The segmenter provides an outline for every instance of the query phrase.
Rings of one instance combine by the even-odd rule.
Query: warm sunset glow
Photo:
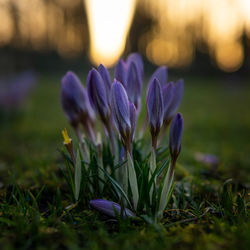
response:
[[[218,47],[216,51],[216,60],[219,67],[221,69],[224,71],[228,72],[232,72],[238,70],[241,66],[243,62],[244,54],[242,45],[240,43],[234,42],[236,43],[228,44],[224,44]]]
[[[0,46],[11,46],[36,50],[52,50],[66,58],[77,57],[88,51],[92,63],[96,64],[103,63],[107,66],[113,66],[122,54],[126,46],[127,37],[132,23],[136,7],[141,20],[135,19],[135,33],[138,27],[138,34],[131,34],[130,39],[133,47],[137,41],[137,47],[140,53],[147,57],[153,63],[159,65],[165,64],[170,68],[186,67],[192,63],[198,50],[206,53],[221,70],[231,72],[238,70],[242,65],[249,46],[244,52],[244,46],[250,39],[250,0],[72,0],[0,0]],[[126,53],[131,47],[128,44]],[[84,14],[84,4],[86,12]]]
[[[145,53],[149,60],[156,64],[160,65],[164,63],[170,67],[180,67],[189,65],[193,61],[195,47],[200,43],[206,44],[206,51],[202,50],[213,56],[219,68],[227,72],[235,71],[241,67],[244,59],[244,53],[241,38],[245,30],[249,38],[250,36],[250,0],[208,0],[204,1],[200,0],[138,0],[140,4],[138,8],[144,8],[147,14],[149,14],[156,22],[155,26],[150,30],[146,32],[140,40],[138,44],[141,53]]]
[[[127,36],[130,27],[134,12],[136,0],[85,0],[86,5],[88,21],[90,33],[90,56],[92,61],[96,64],[103,63],[108,66],[112,66],[118,59],[121,55],[124,50]]]

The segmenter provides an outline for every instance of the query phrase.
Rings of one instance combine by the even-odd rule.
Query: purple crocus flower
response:
[[[125,148],[128,149],[129,143],[130,145],[131,131],[130,112],[129,103],[126,91],[122,84],[118,81],[115,80],[112,86],[111,93],[111,101],[112,113],[114,118],[115,124],[120,134]]]
[[[175,85],[174,84],[173,93],[173,97],[171,102],[168,108],[169,109],[165,109],[164,119],[164,123],[169,124],[170,121],[172,120],[178,109],[182,99],[184,90],[184,82],[181,78],[181,80],[177,81]]]
[[[117,64],[115,68],[115,74],[114,72],[115,78],[116,80],[123,84],[123,85],[126,89],[127,83],[127,74],[128,68],[126,62],[122,59],[120,59]]]
[[[163,122],[164,109],[163,98],[162,89],[160,83],[157,78],[154,78],[149,87],[147,97],[147,106],[148,114],[150,129],[152,137],[152,143],[154,148],[156,148],[157,141],[157,137],[158,135]]]
[[[135,62],[132,61],[129,65],[127,77],[127,84],[126,89],[128,96],[129,100],[134,103],[135,106],[137,110],[140,110],[140,105],[142,86],[142,76],[138,68],[135,63]]]
[[[173,120],[170,127],[169,143],[169,147],[171,156],[174,161],[176,160],[181,150],[181,143],[183,131],[183,127],[184,125],[182,115],[179,113],[177,113],[177,114]]]
[[[172,82],[168,83],[165,87],[164,85],[162,92],[163,90],[163,94],[164,110],[164,120],[165,122],[165,118],[168,117],[169,112],[170,114],[170,109],[174,96],[174,86]]]
[[[110,105],[111,84],[110,75],[106,67],[101,64],[100,64],[98,68],[98,71],[103,79],[104,85],[106,90],[107,100],[108,98],[108,102]]]
[[[92,106],[99,114],[104,124],[107,124],[109,120],[110,116],[110,109],[108,100],[104,81],[102,77],[99,72],[95,69],[93,68],[89,73],[87,79],[87,86],[89,99]]]
[[[130,102],[129,105],[130,116],[131,130],[131,135],[132,133],[131,139],[133,140],[135,133],[137,121],[137,115],[136,108],[134,104]]]
[[[62,78],[61,89],[61,101],[63,109],[69,121],[72,125],[72,126],[76,127],[80,121],[86,120],[90,120],[91,122],[94,120],[95,116],[94,112],[90,105],[87,93],[80,80],[77,76],[77,75],[70,71],[66,73],[66,75]]]
[[[100,199],[95,199],[90,201],[90,205],[95,209],[104,214],[110,217],[115,218],[118,216],[116,215],[121,215],[121,212],[122,210],[120,205],[114,202],[106,200]],[[123,213],[123,218],[133,217],[137,217],[136,216],[132,211],[127,208],[124,208]]]
[[[144,70],[143,61],[141,55],[138,53],[131,53],[128,57],[126,62],[128,63],[126,64],[130,65],[132,62],[135,63],[138,70],[141,75],[142,78]]]
[[[150,83],[152,82],[154,78],[157,78],[159,80],[160,84],[162,87],[167,83],[168,75],[168,71],[166,66],[160,66],[162,67],[158,67],[153,74],[149,82]]]

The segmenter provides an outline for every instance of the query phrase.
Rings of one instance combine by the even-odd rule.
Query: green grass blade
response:
[[[75,168],[75,174],[74,178],[75,184],[75,200],[78,201],[79,197],[80,190],[81,184],[81,160],[79,150],[77,152]]]
[[[129,153],[128,154],[128,168],[129,180],[130,186],[132,193],[133,202],[135,210],[136,210],[139,198],[139,196],[137,180],[136,174],[133,161]]]

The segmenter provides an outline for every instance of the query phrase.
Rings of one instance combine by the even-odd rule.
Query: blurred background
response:
[[[185,83],[184,98],[180,108],[185,120],[185,129],[183,141],[183,150],[180,161],[191,172],[196,173],[199,165],[204,171],[204,164],[195,161],[195,155],[212,154],[218,158],[219,166],[216,178],[233,176],[242,180],[247,180],[250,162],[249,152],[250,144],[250,119],[249,115],[250,97],[250,0],[0,0],[0,174],[0,188],[10,169],[25,183],[29,180],[38,182],[51,181],[53,177],[53,169],[57,169],[59,154],[57,150],[62,146],[61,130],[65,127],[70,128],[60,106],[60,80],[67,70],[75,70],[85,85],[88,69],[101,63],[112,68],[120,57],[125,58],[131,52],[137,51],[142,54],[145,65],[145,87],[148,78],[158,65],[167,65],[169,69],[169,81],[184,77]],[[210,172],[216,171],[210,168]]]
[[[1,19],[0,30],[0,70],[3,71],[30,66],[41,68],[52,67],[53,60],[48,65],[46,58],[51,56],[55,62],[69,60],[91,61],[95,65],[102,63],[108,66],[113,66],[121,55],[125,55],[132,51],[138,51],[150,62],[157,65],[165,64],[174,69],[194,67],[205,71],[211,69],[227,72],[234,72],[239,71],[247,73],[250,66],[250,0],[244,0],[117,0],[0,0],[0,15]],[[58,65],[53,68],[61,67]]]

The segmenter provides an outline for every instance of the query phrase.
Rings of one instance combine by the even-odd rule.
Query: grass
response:
[[[185,126],[181,155],[178,161],[175,178],[177,182],[173,196],[167,208],[162,224],[158,225],[149,225],[140,220],[124,221],[118,221],[112,220],[94,211],[86,204],[81,203],[76,206],[70,206],[69,191],[64,179],[58,168],[64,165],[62,157],[59,151],[62,147],[61,130],[66,127],[72,132],[61,110],[59,95],[61,75],[41,76],[40,82],[36,90],[25,104],[21,111],[14,115],[1,115],[0,129],[0,244],[2,249],[100,249],[104,248],[117,249],[171,249],[175,248],[186,249],[247,249],[250,244],[250,228],[247,217],[248,213],[247,207],[249,200],[248,190],[250,181],[249,171],[250,159],[249,153],[250,143],[250,118],[249,114],[250,98],[250,86],[247,85],[247,81],[229,82],[223,79],[206,79],[195,77],[185,78],[185,90],[184,99],[180,109],[184,116]],[[207,166],[194,160],[195,152],[209,153],[217,156],[219,160],[218,167]]]

